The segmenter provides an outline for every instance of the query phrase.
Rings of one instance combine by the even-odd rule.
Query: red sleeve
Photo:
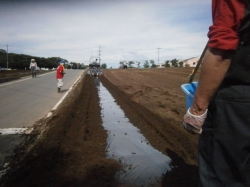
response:
[[[245,1],[243,0],[213,0],[212,3],[212,13],[213,23],[209,28],[208,36],[209,38],[208,45],[209,47],[223,50],[235,50],[237,47],[238,43],[238,39],[237,32],[240,26],[241,21],[244,17],[245,5]]]

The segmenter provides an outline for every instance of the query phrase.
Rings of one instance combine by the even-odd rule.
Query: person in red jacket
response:
[[[250,0],[212,0],[212,7],[213,24],[209,27],[207,49],[203,61],[198,85],[192,105],[184,116],[183,126],[190,132],[199,134],[198,155],[198,161],[200,185],[204,187],[243,187],[250,186],[250,51]]]
[[[61,60],[59,65],[58,65],[56,73],[57,85],[57,91],[60,92],[61,90],[62,85],[63,87],[63,78],[65,73],[64,66],[65,60]]]

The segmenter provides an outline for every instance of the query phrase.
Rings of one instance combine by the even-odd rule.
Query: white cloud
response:
[[[211,21],[210,4],[210,0],[193,0],[143,1],[138,0],[122,1],[114,0],[104,1],[93,0],[91,1],[59,1],[55,2],[45,1],[40,2],[34,1],[27,1],[4,4],[0,3],[0,14],[1,18],[5,17],[8,19],[1,19],[0,24],[5,26],[1,29],[0,44],[0,48],[7,44],[9,45],[9,51],[15,53],[20,53],[44,57],[59,56],[71,61],[88,63],[89,58],[93,55],[98,56],[99,50],[99,46],[101,46],[101,56],[102,62],[114,67],[119,67],[119,60],[130,60],[143,62],[151,59],[158,60],[158,52],[157,48],[160,47],[160,61],[169,60],[175,58],[187,58],[200,55],[207,40],[206,34]]]

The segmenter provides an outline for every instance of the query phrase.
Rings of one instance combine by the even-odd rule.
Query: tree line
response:
[[[8,53],[8,60],[7,58],[7,54],[2,52],[0,52],[0,68],[7,68],[7,65],[9,69],[29,69],[31,59],[35,59],[39,68],[53,69],[57,68],[57,67],[59,63],[63,58],[59,57],[48,57],[50,58],[39,57],[23,54]],[[65,68],[70,69],[85,69],[89,66],[84,65],[83,63],[69,62],[65,59],[63,60],[67,61],[65,63]],[[183,67],[183,62],[176,59],[171,59],[173,60],[167,60],[164,62],[164,66],[167,67]],[[157,66],[154,60],[146,60],[143,65],[144,68],[156,68]],[[140,68],[140,62],[134,61],[128,61],[126,63],[129,69],[130,68],[134,68],[134,64],[136,67]],[[105,63],[101,65],[102,70],[103,69],[107,69],[107,65]],[[120,64],[124,63],[126,61],[121,61]]]
[[[63,58],[59,57],[48,57],[50,58],[39,57],[22,54],[8,53],[8,60],[7,58],[7,54],[5,53],[0,53],[0,67],[3,68],[7,68],[7,65],[9,69],[29,69],[31,59],[35,59],[36,62],[38,67],[41,68],[46,68],[50,69],[57,68],[57,67],[59,63]],[[69,62],[65,59],[63,60],[67,61],[65,63],[65,68],[70,69],[85,69],[86,67],[83,63]]]
[[[171,60],[167,60],[164,62],[164,66],[167,68],[168,67],[183,67],[183,63],[184,65],[183,61],[178,61],[176,58]],[[144,68],[156,68],[157,66],[154,60],[146,60],[143,65]],[[134,66],[132,65],[136,64],[138,68],[140,67],[140,63],[138,62],[130,61],[126,62],[124,61],[120,61],[120,64],[124,64],[125,62],[127,64],[129,68],[133,68]],[[188,66],[187,64],[186,66]]]

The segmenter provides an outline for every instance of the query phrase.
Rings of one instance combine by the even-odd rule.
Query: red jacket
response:
[[[65,73],[64,70],[64,66],[60,64],[57,68],[56,77],[58,79],[62,79],[63,78]]]
[[[237,33],[243,19],[246,15],[246,1],[244,0],[213,0],[212,3],[212,13],[213,25],[210,26],[208,34],[209,39],[208,44],[209,47],[224,50],[234,50],[238,47],[239,39]]]

